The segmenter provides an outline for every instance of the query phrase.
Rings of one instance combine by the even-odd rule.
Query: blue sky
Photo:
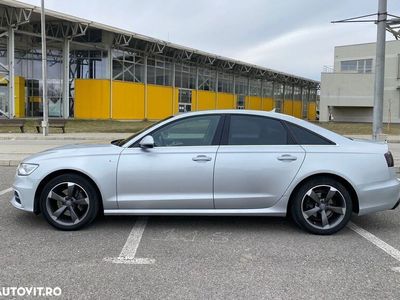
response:
[[[50,9],[110,25],[194,48],[260,65],[266,67],[310,78],[319,80],[323,65],[333,65],[333,50],[335,45],[371,42],[376,40],[376,25],[372,23],[360,24],[331,24],[330,21],[377,12],[378,0],[283,0],[279,1],[267,0],[249,0],[245,1],[231,0],[204,0],[200,1],[178,0],[154,0],[148,1],[126,0],[70,0],[66,1],[56,0],[45,0],[45,6]],[[393,14],[400,15],[400,3],[396,0],[388,0],[388,11]],[[40,6],[40,0],[24,0],[24,2]],[[387,32],[387,40],[394,38]]]

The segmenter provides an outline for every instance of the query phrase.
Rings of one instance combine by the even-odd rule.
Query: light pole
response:
[[[44,0],[41,0],[41,29],[42,51],[42,94],[43,114],[42,127],[43,135],[46,136],[48,135],[48,113],[47,90],[47,63],[46,36],[45,23],[45,19]]]
[[[383,121],[383,109],[384,87],[385,58],[386,29],[387,11],[387,0],[379,0],[377,22],[377,33],[376,54],[375,75],[374,96],[373,119],[373,139],[375,140],[379,139],[382,133]]]

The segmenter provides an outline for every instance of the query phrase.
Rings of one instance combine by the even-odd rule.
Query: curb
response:
[[[21,160],[0,160],[0,166],[7,166],[5,167],[15,166],[15,167],[19,165],[20,161]]]

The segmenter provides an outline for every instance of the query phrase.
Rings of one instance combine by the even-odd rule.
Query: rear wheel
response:
[[[48,182],[44,188],[41,194],[40,204],[43,215],[48,222],[55,227],[62,230],[77,230],[87,225],[93,221],[98,213],[99,205],[97,192],[92,183],[82,176],[75,174],[65,174],[57,177]]]
[[[326,178],[322,177],[313,179],[304,183],[299,189],[295,195],[291,203],[291,214],[294,221],[302,228],[314,234],[327,235],[335,233],[342,229],[350,220],[352,211],[352,203],[350,195],[344,186],[339,182],[331,178]]]

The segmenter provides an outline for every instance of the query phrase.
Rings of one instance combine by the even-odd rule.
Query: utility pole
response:
[[[47,89],[47,59],[46,40],[45,19],[44,0],[41,0],[41,29],[42,51],[42,94],[43,114],[42,127],[43,135],[46,136],[48,135],[48,112]]]
[[[387,0],[379,0],[377,20],[377,31],[376,54],[375,75],[374,96],[373,119],[373,134],[372,138],[375,140],[379,139],[382,133],[383,121],[383,110],[384,88],[385,57],[386,30],[387,12]]]

